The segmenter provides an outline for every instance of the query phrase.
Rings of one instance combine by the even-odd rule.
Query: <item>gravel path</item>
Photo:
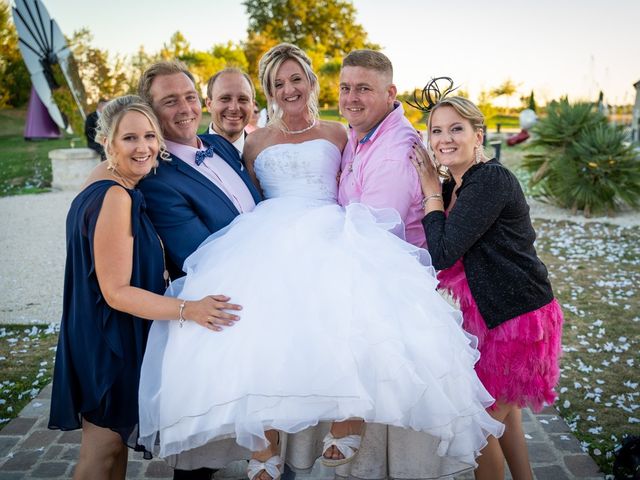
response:
[[[60,322],[65,254],[65,219],[70,204],[76,193],[71,191],[60,191],[44,194],[17,196],[0,198],[0,223],[2,227],[0,239],[0,264],[3,268],[0,272],[0,323],[47,323]],[[616,224],[622,226],[640,226],[640,214],[636,212],[626,212],[615,217],[594,218],[586,219],[580,216],[571,216],[564,210],[535,201],[530,201],[532,217],[571,221],[580,223],[597,221]]]
[[[0,198],[0,223],[2,230],[0,237],[0,264],[3,268],[0,272],[0,323],[48,323],[60,321],[62,302],[62,290],[65,255],[65,219],[70,204],[77,192],[61,191],[44,194],[17,196]]]

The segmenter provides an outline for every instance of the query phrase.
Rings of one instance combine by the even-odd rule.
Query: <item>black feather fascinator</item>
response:
[[[442,77],[436,77],[431,79],[422,90],[419,95],[414,90],[413,98],[413,102],[406,100],[407,104],[414,108],[424,112],[429,113],[433,107],[448,95],[459,88],[454,86],[454,81],[449,77],[444,76]]]

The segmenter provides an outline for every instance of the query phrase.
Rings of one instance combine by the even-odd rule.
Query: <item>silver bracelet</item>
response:
[[[179,307],[179,320],[178,318],[180,328],[182,328],[186,320],[183,315],[183,312],[186,305],[186,300],[182,300],[182,302]]]
[[[437,199],[441,200],[443,199],[442,194],[438,193],[434,193],[436,194],[427,195],[429,196],[424,197],[421,204],[423,209],[425,209],[428,201],[432,199]]]

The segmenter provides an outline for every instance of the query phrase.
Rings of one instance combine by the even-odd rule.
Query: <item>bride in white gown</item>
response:
[[[169,294],[189,301],[220,291],[242,306],[239,322],[218,332],[207,330],[192,322],[154,322],[149,338],[140,381],[140,441],[151,451],[159,433],[159,456],[164,457],[195,449],[209,442],[234,437],[239,445],[258,453],[250,469],[250,477],[277,478],[283,463],[276,455],[277,430],[293,434],[323,421],[355,419],[424,431],[439,439],[438,455],[454,457],[473,465],[489,434],[499,437],[503,428],[484,411],[493,402],[472,369],[478,357],[474,338],[462,331],[460,313],[441,298],[427,252],[401,240],[403,226],[395,210],[374,210],[360,204],[337,206],[337,175],[346,136],[343,125],[317,120],[317,80],[298,47],[280,45],[269,51],[261,61],[261,80],[276,119],[273,124],[248,136],[245,152],[246,165],[260,184],[266,200],[205,241],[185,262],[186,277],[173,283]]]

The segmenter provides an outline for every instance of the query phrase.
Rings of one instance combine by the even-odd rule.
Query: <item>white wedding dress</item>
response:
[[[239,216],[230,226],[208,238],[185,262],[186,277],[173,283],[170,294],[191,301],[209,294],[225,294],[242,307],[238,323],[219,332],[210,331],[193,322],[153,322],[141,373],[140,394],[140,442],[151,451],[159,433],[159,455],[163,457],[191,450],[211,441],[235,437],[238,444],[253,451],[267,447],[263,430],[273,428],[293,434],[322,421],[359,417],[367,421],[404,427],[429,433],[439,439],[438,455],[460,458],[472,464],[489,433],[499,437],[503,427],[484,411],[493,401],[472,369],[479,356],[474,338],[462,331],[460,313],[439,296],[428,253],[401,240],[390,231],[403,231],[399,216],[394,210],[372,210],[361,204],[338,207],[336,178],[341,156],[338,148],[327,140],[319,139],[296,144],[281,144],[268,147],[256,158],[255,169],[266,198],[251,212]]]

